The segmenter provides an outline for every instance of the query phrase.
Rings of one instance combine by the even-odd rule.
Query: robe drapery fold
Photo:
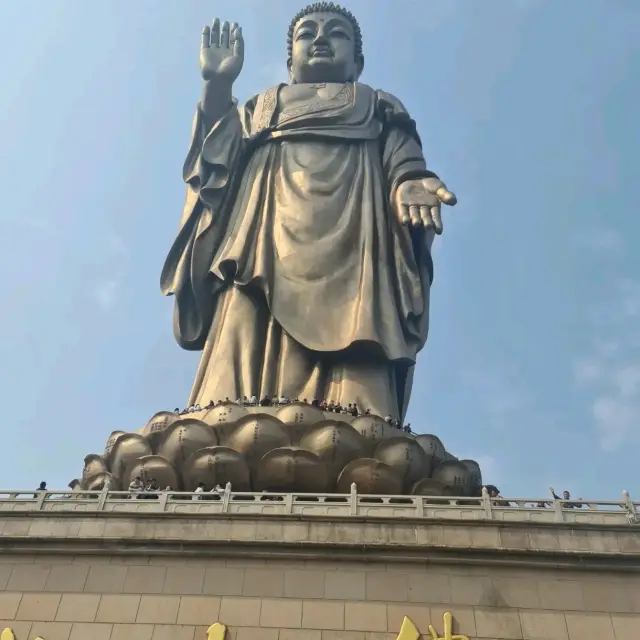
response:
[[[403,227],[389,207],[393,190],[404,180],[429,175],[413,121],[396,97],[361,84],[345,84],[333,98],[280,109],[277,86],[229,112],[209,128],[198,108],[184,171],[188,194],[180,228],[162,273],[162,292],[176,297],[174,331],[181,347],[204,350],[190,401],[202,404],[219,398],[274,394],[332,400],[399,416],[406,410],[416,356],[427,340],[430,286],[433,274],[430,250],[432,235]]]

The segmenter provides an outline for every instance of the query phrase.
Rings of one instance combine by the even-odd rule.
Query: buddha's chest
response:
[[[320,105],[326,103],[331,103],[344,89],[345,85],[340,83],[324,83],[322,84],[298,84],[285,86],[280,89],[278,96],[278,109],[279,113],[306,107],[313,105]]]

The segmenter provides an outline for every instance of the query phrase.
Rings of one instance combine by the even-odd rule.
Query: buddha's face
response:
[[[293,31],[292,57],[289,70],[293,83],[349,82],[357,80],[362,70],[362,60],[356,60],[356,44],[353,26],[347,18],[337,13],[319,12],[307,15],[298,21]]]

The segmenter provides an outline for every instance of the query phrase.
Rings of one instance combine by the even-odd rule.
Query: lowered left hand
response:
[[[443,230],[441,214],[441,203],[452,206],[458,202],[455,194],[448,190],[445,184],[439,179],[435,177],[409,179],[403,182],[397,187],[393,200],[395,210],[402,225],[409,225],[415,228],[433,229],[436,234],[441,234]]]

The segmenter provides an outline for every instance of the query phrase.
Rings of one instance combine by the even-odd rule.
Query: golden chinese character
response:
[[[12,629],[8,628],[5,628],[0,634],[0,640],[16,640],[16,637]],[[41,637],[39,636],[33,639],[34,640],[45,640]]]
[[[216,623],[211,625],[207,631],[207,640],[225,640],[227,630],[226,626],[220,623]],[[0,640],[4,640],[1,637]]]
[[[452,635],[452,626],[453,618],[451,612],[444,612],[444,632],[442,636],[439,636],[434,627],[430,624],[428,629],[431,640],[469,640],[468,636],[460,635]],[[421,634],[411,620],[407,617],[404,617],[401,629],[396,640],[419,640]]]

